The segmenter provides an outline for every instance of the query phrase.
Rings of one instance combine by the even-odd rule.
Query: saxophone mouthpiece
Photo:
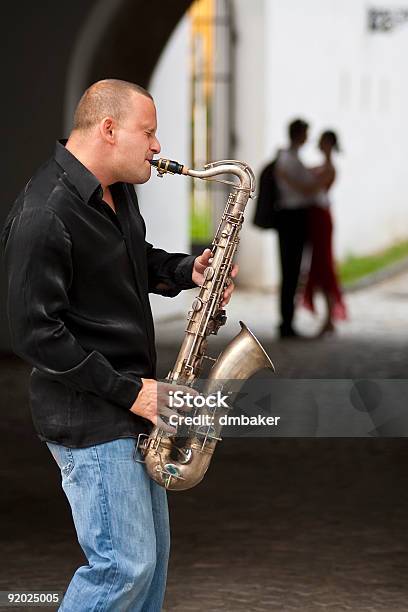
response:
[[[187,169],[184,165],[180,164],[176,161],[166,159],[162,158],[157,159],[159,160],[150,160],[151,165],[157,168],[158,176],[162,176],[167,173],[174,174],[187,174]]]

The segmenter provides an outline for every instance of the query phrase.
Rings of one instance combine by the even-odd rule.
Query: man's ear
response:
[[[110,117],[106,117],[100,122],[99,127],[100,133],[102,137],[107,143],[111,144],[115,144],[116,134],[116,127],[114,119]]]

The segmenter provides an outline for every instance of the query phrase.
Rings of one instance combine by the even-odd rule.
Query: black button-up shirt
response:
[[[102,189],[98,180],[66,149],[61,141],[56,144],[55,156],[40,168],[17,199],[6,221],[1,238],[8,277],[8,312],[13,348],[17,354],[33,365],[30,383],[30,401],[34,424],[40,438],[73,447],[80,447],[148,432],[152,424],[129,411],[141,387],[141,377],[154,379],[156,366],[153,323],[148,294],[152,292],[171,297],[194,285],[191,279],[194,257],[178,253],[170,254],[145,242],[145,228],[133,186],[119,182],[110,186],[116,213],[102,199]]]

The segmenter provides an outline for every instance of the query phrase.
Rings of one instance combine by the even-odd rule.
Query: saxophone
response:
[[[201,170],[190,169],[177,162],[161,158],[150,162],[156,168],[160,177],[167,173],[188,175],[195,178],[218,180],[211,178],[218,175],[233,174],[240,182],[220,181],[233,187],[229,194],[225,208],[211,247],[213,258],[211,264],[204,270],[204,282],[189,311],[185,336],[174,366],[167,377],[166,381],[192,387],[199,375],[205,358],[215,361],[205,382],[203,391],[204,397],[213,396],[219,392],[227,395],[237,391],[237,380],[240,385],[259,370],[265,368],[274,369],[273,364],[260,343],[244,323],[240,321],[241,331],[226,347],[216,360],[206,356],[207,336],[216,333],[226,321],[225,311],[221,307],[223,293],[228,284],[233,260],[239,241],[239,235],[244,219],[244,210],[249,198],[253,197],[255,190],[255,179],[253,171],[246,163],[234,160],[225,160],[209,163]],[[149,476],[159,484],[169,490],[186,490],[200,483],[208,468],[217,443],[220,439],[222,417],[229,411],[222,408],[211,409],[207,404],[195,409],[194,416],[200,416],[199,424],[188,427],[188,436],[179,438],[155,425],[149,435],[140,433],[137,445],[141,452]]]

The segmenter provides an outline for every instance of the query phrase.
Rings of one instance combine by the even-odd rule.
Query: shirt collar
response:
[[[288,150],[289,154],[290,154],[294,157],[299,158],[299,148],[297,147],[293,147],[289,146],[287,150]]]
[[[77,190],[83,200],[87,203],[91,200],[92,196],[96,196],[102,200],[103,191],[100,183],[96,177],[69,151],[65,147],[67,140],[63,139],[56,142],[55,155],[55,160],[63,169],[67,175],[70,181]]]

